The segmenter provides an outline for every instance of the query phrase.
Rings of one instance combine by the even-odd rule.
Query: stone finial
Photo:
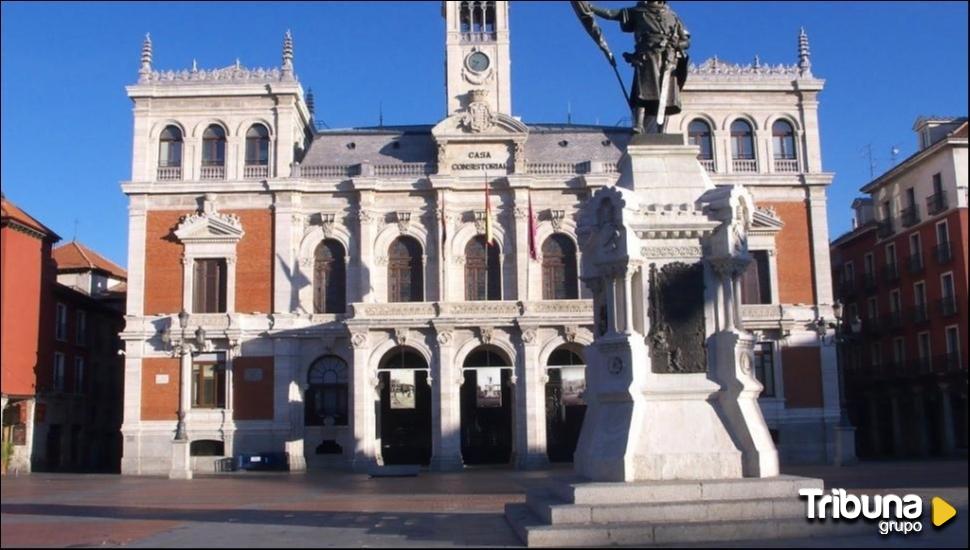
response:
[[[798,49],[799,63],[798,61],[799,72],[801,76],[811,76],[811,65],[809,41],[807,34],[803,26],[799,34]]]
[[[152,69],[152,56],[153,58],[152,42],[150,37],[150,33],[146,33],[141,52],[141,66],[139,72],[139,81],[146,81],[150,77]]]
[[[284,78],[293,78],[293,42],[290,30],[287,30],[284,37],[282,57],[282,70]]]
[[[306,95],[306,103],[311,119],[314,117],[315,111],[315,99],[312,88],[309,88]]]

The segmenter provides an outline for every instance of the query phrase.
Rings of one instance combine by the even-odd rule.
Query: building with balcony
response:
[[[967,118],[920,117],[914,125],[920,147],[917,152],[860,189],[868,195],[853,202],[855,228],[832,242],[833,281],[864,281],[864,292],[850,291],[845,284],[838,284],[838,299],[846,305],[847,317],[862,320],[862,332],[847,339],[845,352],[848,399],[854,423],[858,428],[857,445],[860,456],[898,456],[943,455],[966,451],[967,441],[967,162]]]
[[[507,2],[444,2],[447,118],[429,125],[318,130],[313,112],[340,105],[315,105],[295,75],[293,38],[285,36],[281,67],[158,71],[152,65],[152,42],[145,39],[138,82],[126,88],[134,106],[133,173],[121,187],[129,199],[129,266],[123,473],[162,474],[173,468],[176,433],[189,439],[190,468],[203,472],[240,453],[287,452],[291,470],[415,463],[448,470],[475,463],[533,467],[571,458],[583,417],[584,347],[592,341],[593,311],[579,269],[581,254],[574,216],[597,188],[616,184],[630,129],[587,125],[527,123],[512,115]],[[698,148],[698,157],[716,185],[744,184],[759,202],[749,244],[753,259],[742,283],[744,325],[759,337],[755,369],[765,387],[761,405],[785,461],[824,462],[834,457],[839,408],[835,348],[821,344],[814,327],[832,308],[825,195],[833,176],[821,167],[817,105],[824,81],[812,75],[807,35],[801,32],[796,63],[739,65],[713,59],[690,68],[682,111],[668,126]],[[664,197],[648,197],[643,217],[687,215],[693,206],[672,204]],[[660,262],[673,253],[658,248],[644,253]]]

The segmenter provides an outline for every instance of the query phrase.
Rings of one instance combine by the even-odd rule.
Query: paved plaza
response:
[[[24,546],[253,547],[379,547],[519,546],[519,542],[503,517],[504,504],[524,501],[526,489],[541,484],[550,476],[570,473],[568,468],[528,472],[500,469],[471,470],[460,473],[425,473],[413,478],[372,478],[359,474],[340,473],[276,474],[238,473],[179,481],[155,478],[96,475],[36,474],[3,478],[1,515],[2,547]],[[823,477],[827,487],[851,488],[854,493],[916,493],[926,497],[941,496],[959,508],[957,519],[936,532],[927,520],[922,535],[880,537],[873,524],[872,535],[841,538],[731,543],[733,547],[769,546],[902,547],[967,547],[967,460],[957,461],[889,462],[866,463],[841,469],[828,466],[784,468],[786,474]]]

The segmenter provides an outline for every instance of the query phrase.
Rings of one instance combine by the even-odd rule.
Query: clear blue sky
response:
[[[78,239],[125,266],[126,262],[127,202],[118,185],[130,177],[132,114],[123,86],[135,82],[144,32],[152,32],[156,68],[187,69],[196,58],[201,68],[226,67],[238,57],[245,66],[279,66],[282,36],[288,27],[294,34],[297,76],[316,93],[318,117],[334,127],[377,124],[379,103],[383,102],[385,124],[433,123],[444,115],[443,68],[444,31],[439,2],[293,3],[74,3],[2,2],[2,188],[8,197],[70,241],[77,220]],[[879,172],[889,167],[891,146],[898,145],[901,159],[915,151],[912,123],[919,114],[967,114],[967,2],[671,2],[693,34],[692,59],[699,62],[715,54],[725,60],[749,63],[757,53],[765,63],[795,63],[798,27],[804,26],[810,35],[814,73],[827,81],[820,108],[824,168],[837,174],[829,193],[829,228],[834,237],[850,226],[849,204],[870,173],[861,149],[871,143]],[[513,111],[527,122],[563,122],[571,102],[574,122],[613,124],[627,114],[613,75],[565,2],[516,2],[512,6]],[[603,25],[614,51],[628,50],[631,42],[612,23]],[[601,2],[616,8],[630,2]]]

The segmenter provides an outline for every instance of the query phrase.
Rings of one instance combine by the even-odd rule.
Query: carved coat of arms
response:
[[[484,91],[476,90],[471,93],[471,101],[468,106],[466,111],[461,118],[461,124],[475,133],[479,133],[490,129],[494,123],[493,115],[485,99],[485,95]]]

